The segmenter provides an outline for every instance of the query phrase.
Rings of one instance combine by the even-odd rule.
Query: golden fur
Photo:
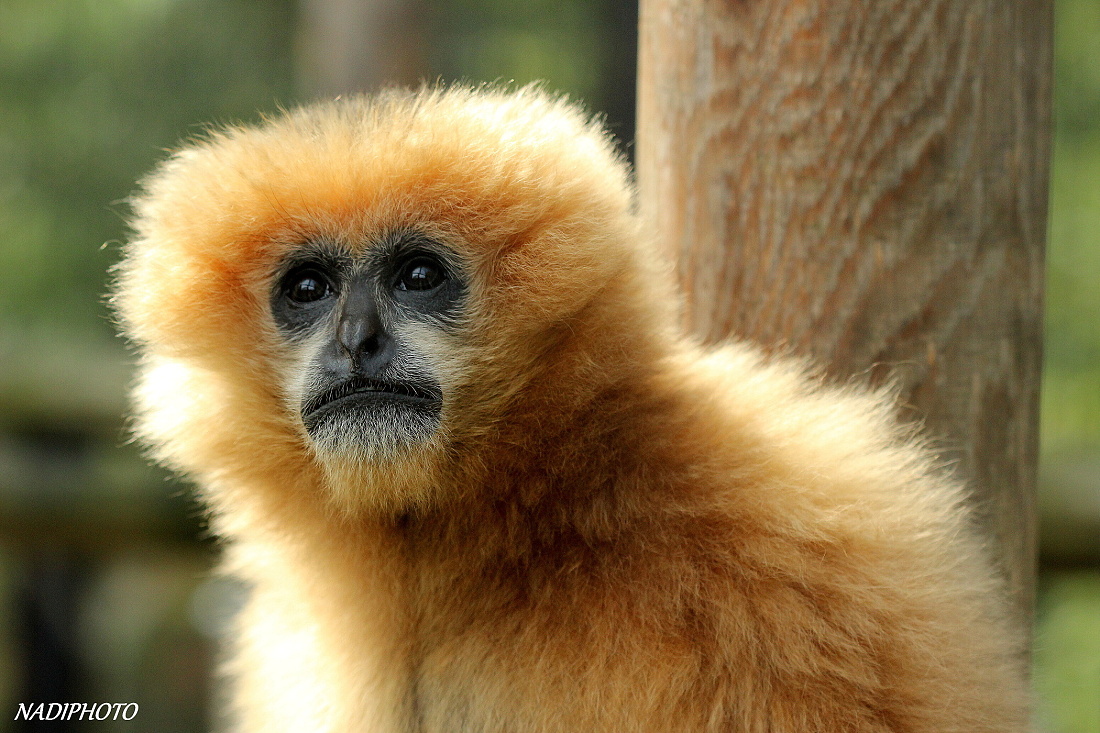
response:
[[[571,106],[527,87],[516,92],[458,89],[389,94],[306,107],[256,127],[227,128],[178,151],[151,176],[135,202],[135,233],[120,269],[116,303],[126,331],[144,352],[137,401],[139,431],[161,461],[194,478],[228,547],[227,567],[253,585],[229,667],[234,686],[232,713],[242,731],[508,732],[593,731],[946,732],[1023,731],[1028,710],[1017,639],[1002,615],[1001,590],[961,507],[961,493],[893,421],[887,398],[823,385],[795,364],[765,358],[744,344],[705,350],[678,331],[671,277],[631,212],[630,178],[603,131]],[[388,460],[342,462],[317,457],[286,389],[294,370],[268,307],[274,271],[291,249],[320,236],[362,247],[381,231],[414,227],[451,246],[469,267],[471,308],[458,337],[429,336],[445,396],[441,430],[424,449]]]

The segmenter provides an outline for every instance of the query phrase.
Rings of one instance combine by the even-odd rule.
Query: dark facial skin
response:
[[[323,242],[308,243],[282,265],[270,302],[276,324],[289,343],[312,344],[316,351],[309,356],[308,377],[300,408],[303,423],[312,437],[332,442],[349,440],[388,445],[425,439],[437,425],[443,397],[440,386],[408,344],[403,344],[397,334],[406,321],[417,321],[445,330],[455,327],[467,290],[453,254],[438,244],[414,233],[395,233],[354,259],[345,248]]]

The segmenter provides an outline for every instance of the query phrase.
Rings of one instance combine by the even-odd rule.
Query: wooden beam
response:
[[[1035,487],[1042,292],[1050,129],[1052,0],[768,0],[641,0],[637,162],[642,210],[677,257],[690,326],[708,342],[739,336],[818,359],[839,379],[897,380],[902,388],[904,417],[924,422],[946,461],[972,486],[979,516],[1001,558],[1023,624],[1032,616],[1035,561]]]

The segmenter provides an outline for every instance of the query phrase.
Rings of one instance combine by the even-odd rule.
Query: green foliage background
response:
[[[290,99],[292,19],[290,3],[229,0],[1,0],[0,5],[0,243],[0,308],[7,325],[111,336],[102,301],[105,268],[116,258],[116,244],[123,235],[123,200],[134,187],[134,181],[181,138],[197,132],[196,123],[250,118]]]
[[[1056,0],[1055,129],[1047,267],[1045,362],[1042,400],[1040,505],[1043,512],[1043,541],[1050,557],[1066,542],[1091,543],[1094,559],[1100,542],[1100,371],[1100,101],[1100,3],[1095,0]],[[1049,568],[1042,574],[1036,640],[1036,686],[1040,696],[1042,724],[1056,733],[1100,733],[1100,572],[1078,562],[1074,568]]]
[[[1100,235],[1100,3],[1095,0],[1060,0],[1056,3],[1055,126],[1046,311],[1047,330],[1042,433],[1045,455],[1096,450],[1100,443]]]

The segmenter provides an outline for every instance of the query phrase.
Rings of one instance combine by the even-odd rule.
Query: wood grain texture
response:
[[[726,0],[642,0],[637,157],[641,208],[678,259],[689,325],[708,342],[740,335],[774,348],[812,355],[840,379],[895,380],[902,386],[903,416],[923,422],[947,461],[974,487],[980,517],[1000,553],[1024,623],[1031,616],[1035,557],[1034,496],[1041,341],[1041,302],[1049,159],[1052,13],[1051,0]]]

